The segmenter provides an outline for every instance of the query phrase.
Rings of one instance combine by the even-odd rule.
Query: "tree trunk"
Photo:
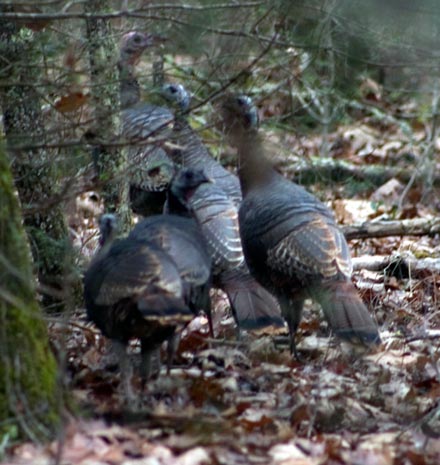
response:
[[[0,318],[0,436],[20,434],[35,440],[48,439],[59,426],[60,418],[60,392],[57,383],[57,370],[55,360],[49,348],[48,337],[40,309],[36,300],[33,275],[30,263],[31,257],[26,237],[22,225],[18,201],[15,195],[11,173],[4,147],[0,145]]]
[[[128,182],[126,173],[127,163],[126,150],[114,143],[120,133],[119,102],[119,75],[117,65],[118,53],[109,21],[104,19],[91,18],[87,20],[87,43],[90,65],[91,87],[94,121],[93,137],[96,142],[94,153],[95,164],[98,172],[99,184],[103,186],[102,191],[106,212],[117,212],[121,231],[129,231],[131,216],[129,207]],[[108,2],[104,0],[90,0],[84,5],[87,13],[103,13],[108,7]]]
[[[36,145],[41,146],[47,139],[41,109],[41,72],[43,61],[40,51],[38,34],[26,29],[20,29],[19,24],[6,20],[0,20],[0,51],[3,61],[0,72],[0,102],[7,141],[7,148],[11,157],[13,174],[24,214],[24,223],[29,236],[33,256],[43,296],[44,307],[54,310],[62,309],[66,294],[71,288],[73,272],[73,258],[63,211],[59,202],[53,202],[57,197],[59,186],[58,178],[61,171],[57,166],[53,151],[45,149],[32,149]],[[26,150],[18,148],[26,145]]]

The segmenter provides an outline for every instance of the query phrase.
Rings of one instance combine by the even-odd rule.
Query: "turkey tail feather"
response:
[[[140,296],[137,303],[137,307],[144,319],[153,321],[154,320],[166,322],[166,321],[175,322],[189,321],[194,317],[194,313],[185,305],[182,299],[177,297],[158,294],[147,294]]]
[[[245,270],[238,268],[222,274],[220,286],[227,295],[229,300],[234,317],[240,329],[257,329],[269,326],[283,327],[284,323],[279,306],[276,299],[266,290]]]
[[[333,282],[324,285],[314,292],[316,298],[322,307],[326,318],[335,334],[343,339],[361,342],[368,345],[380,343],[380,338],[377,326],[359,295],[353,284],[349,282]]]

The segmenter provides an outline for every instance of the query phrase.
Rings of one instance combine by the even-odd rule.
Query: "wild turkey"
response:
[[[128,172],[130,187],[130,203],[134,212],[141,215],[161,213],[166,195],[163,179],[159,184],[157,178],[154,179],[156,185],[155,190],[151,190],[151,172],[155,172],[157,165],[161,166],[160,174],[168,183],[173,174],[173,162],[161,146],[164,141],[171,137],[171,126],[174,121],[174,115],[172,111],[165,107],[145,103],[140,101],[140,87],[135,75],[134,69],[143,52],[155,43],[156,37],[137,31],[133,31],[124,35],[120,47],[120,59],[118,63],[120,78],[120,92],[122,128],[121,135],[129,144],[128,155]]]
[[[237,202],[241,201],[241,196],[238,178],[229,172],[213,159],[197,135],[190,127],[183,114],[189,106],[189,96],[183,86],[171,84],[163,87],[163,93],[167,99],[180,109],[177,113],[175,127],[177,145],[181,147],[175,155],[183,165],[204,170],[216,184],[204,183],[197,191],[198,202],[196,206],[187,205],[194,213],[207,240],[212,260],[214,285],[225,291],[228,296],[234,316],[240,328],[256,328],[272,325],[279,326],[283,323],[276,300],[249,275],[244,259],[239,238]],[[179,192],[179,188],[175,185],[176,196],[185,199],[186,192]],[[193,191],[192,180],[186,179],[191,184],[182,186],[183,190]],[[175,205],[168,212],[182,214],[182,210]],[[191,169],[185,173],[194,173]],[[162,162],[165,167],[167,162]]]
[[[237,177],[226,169],[218,162],[214,159],[196,132],[191,127],[186,116],[189,111],[190,97],[185,88],[180,84],[165,84],[162,89],[162,94],[176,109],[175,121],[173,130],[175,143],[179,148],[172,151],[171,154],[173,161],[180,166],[185,167],[199,169],[203,168],[205,172],[227,195],[238,208],[241,201],[241,193],[239,181]]]
[[[122,109],[130,107],[138,103],[141,96],[140,87],[135,75],[135,68],[145,50],[151,47],[155,44],[157,38],[151,34],[135,31],[131,31],[123,35],[120,46],[120,55],[118,63],[118,67],[120,82],[120,105]]]
[[[142,172],[142,183],[133,183],[134,176],[131,177],[132,181],[130,185],[130,193],[131,207],[133,212],[144,217],[157,214],[162,213],[167,196],[167,190],[175,173],[176,169],[175,165],[168,157],[164,158],[162,153],[156,151],[149,155],[146,163],[147,167]]]
[[[176,176],[171,185],[168,207],[172,213],[183,214],[189,211],[198,222],[208,245],[208,250],[212,258],[213,278],[213,284],[223,290],[227,295],[230,302],[232,311],[239,328],[247,329],[264,327],[269,325],[282,326],[283,322],[278,305],[274,297],[261,286],[255,280],[249,273],[243,255],[238,226],[238,214],[235,205],[219,186],[214,183],[201,183],[199,180],[204,178],[200,170],[184,168]]]
[[[145,239],[165,251],[175,262],[183,284],[183,296],[185,301],[195,314],[202,309],[208,315],[212,334],[211,317],[211,307],[209,294],[211,282],[211,258],[208,252],[205,239],[198,225],[194,219],[175,215],[166,214],[150,216],[138,223],[128,236],[129,239]],[[197,174],[196,183],[210,182],[202,172]]]
[[[141,342],[141,352],[142,356],[141,371],[142,380],[146,380],[149,374],[151,353],[164,341],[173,337],[176,328],[190,321],[194,315],[184,302],[182,282],[175,263],[167,253],[148,241],[132,238],[121,239],[112,241],[115,219],[108,216],[99,223],[103,230],[101,247],[84,276],[84,296],[88,318],[93,321],[105,336],[111,339],[120,359],[121,375],[126,396],[131,399],[131,366],[126,355],[126,347],[130,339],[139,338]]]
[[[107,251],[116,238],[118,228],[116,216],[113,214],[103,214],[99,219],[99,230],[100,234],[99,239],[99,247],[98,251],[99,255],[97,253],[96,257],[103,255],[105,251]]]
[[[239,213],[240,228],[244,254],[251,272],[258,281],[278,297],[283,315],[289,326],[291,338],[291,351],[297,355],[294,336],[300,321],[305,298],[310,297],[319,302],[334,333],[342,338],[367,344],[380,342],[377,327],[351,281],[352,266],[348,246],[329,209],[314,196],[298,185],[287,180],[275,171],[265,155],[263,146],[257,133],[258,115],[251,99],[245,96],[227,96],[221,107],[222,117],[229,141],[238,149],[238,172],[244,198]]]

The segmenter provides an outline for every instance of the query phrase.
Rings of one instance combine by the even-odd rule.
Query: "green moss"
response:
[[[46,438],[59,427],[59,391],[56,362],[50,350],[46,326],[36,299],[30,260],[30,251],[22,225],[18,203],[13,187],[12,178],[4,149],[0,146],[0,222],[0,245],[2,265],[0,269],[0,404],[0,435],[10,434],[12,428],[16,427],[21,435]]]
[[[16,306],[2,300],[0,304],[0,315],[2,327],[2,348],[3,362],[0,368],[0,415],[2,419],[13,419],[21,414],[25,417],[22,421],[27,422],[26,417],[32,419],[29,424],[40,423],[50,430],[54,430],[58,424],[58,419],[57,370],[56,363],[49,349],[47,333],[37,304],[27,299],[18,301],[20,305]]]

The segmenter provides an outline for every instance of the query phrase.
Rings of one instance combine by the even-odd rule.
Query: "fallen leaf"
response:
[[[80,91],[76,91],[61,97],[56,100],[54,106],[57,111],[61,113],[65,113],[72,112],[77,110],[87,103],[89,99],[89,95],[84,93]]]

